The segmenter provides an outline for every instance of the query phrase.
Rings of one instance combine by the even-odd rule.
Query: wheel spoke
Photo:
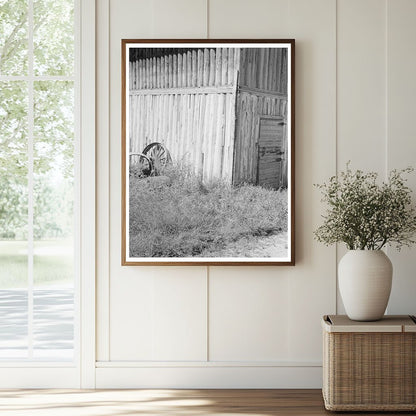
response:
[[[129,168],[131,176],[142,177],[148,176],[153,172],[152,160],[145,155],[140,153],[131,153],[130,156],[130,164]]]
[[[166,147],[162,143],[155,142],[146,146],[144,150],[143,149],[143,154],[147,156],[153,164],[154,174],[159,175],[161,171],[167,164],[171,162],[171,158],[169,152]]]

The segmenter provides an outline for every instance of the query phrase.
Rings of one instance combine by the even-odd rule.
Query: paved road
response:
[[[33,300],[34,309],[33,316],[33,357],[38,359],[57,358],[67,360],[72,358],[74,343],[74,292],[72,288],[48,288],[46,289],[35,289]],[[11,358],[27,358],[28,322],[28,297],[27,290],[19,289],[0,290],[0,359]]]

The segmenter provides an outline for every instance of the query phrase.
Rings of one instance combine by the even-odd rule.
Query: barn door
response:
[[[259,125],[258,158],[257,184],[269,188],[277,189],[283,185],[283,167],[285,150],[284,137],[284,123],[282,118],[278,117],[261,117]]]

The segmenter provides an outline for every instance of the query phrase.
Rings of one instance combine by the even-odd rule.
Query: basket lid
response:
[[[327,315],[323,317],[322,324],[323,329],[329,332],[416,332],[416,318],[409,315],[390,315],[384,316],[380,321],[364,322],[351,320],[345,315]]]

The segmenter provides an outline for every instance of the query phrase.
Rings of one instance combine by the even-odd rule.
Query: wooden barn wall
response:
[[[233,181],[235,184],[244,183],[256,183],[257,179],[258,145],[260,116],[276,116],[287,117],[287,99],[286,97],[269,94],[257,94],[242,91],[238,94],[237,103],[237,119],[235,148]]]
[[[239,82],[240,86],[287,94],[287,69],[288,65],[287,58],[287,49],[281,48],[243,48],[241,51],[241,58]]]
[[[234,144],[236,88],[237,72],[239,61],[239,50],[231,48],[201,49],[185,50],[181,53],[142,59],[130,63],[130,152],[141,152],[148,143],[161,142],[168,148],[174,162],[189,166],[205,180],[221,178],[231,183],[232,175]]]
[[[239,92],[237,98],[235,151],[233,172],[233,182],[237,184],[246,182],[255,184],[257,180],[258,144],[260,116],[276,116],[287,117],[287,50],[282,48],[242,48],[240,55]]]

